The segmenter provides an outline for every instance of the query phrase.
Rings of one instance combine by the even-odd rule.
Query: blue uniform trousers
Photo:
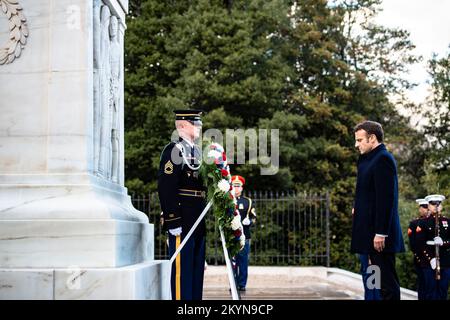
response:
[[[236,267],[235,268],[235,274],[237,285],[240,288],[245,288],[247,283],[248,275],[249,256],[250,250],[250,239],[246,239],[244,248],[235,256]]]
[[[435,271],[430,267],[423,269],[424,273],[425,285],[425,290],[424,294],[425,296],[425,300],[447,300],[447,295],[450,277],[450,268],[442,268],[440,274],[442,279],[438,280],[435,279]]]
[[[176,301],[177,295],[177,287],[180,294],[180,300],[201,300],[202,298],[205,261],[205,237],[194,232],[179,254],[179,262],[176,258],[172,265],[171,282],[172,299]],[[169,233],[169,255],[172,256],[177,247],[177,238]],[[180,244],[183,239],[183,234],[179,239]]]
[[[415,269],[417,274],[417,286],[418,300],[425,300],[425,283],[424,268],[415,265]]]

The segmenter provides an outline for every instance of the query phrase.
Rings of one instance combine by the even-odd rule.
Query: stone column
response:
[[[0,0],[0,29],[0,49],[0,203],[0,299],[76,299],[125,299],[168,298],[164,282],[166,264],[153,258],[153,228],[145,214],[134,209],[124,186],[123,91],[123,41],[128,0]]]

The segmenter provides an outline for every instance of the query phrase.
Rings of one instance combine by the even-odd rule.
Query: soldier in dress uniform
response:
[[[234,188],[237,201],[237,207],[241,217],[245,238],[245,246],[234,258],[236,264],[235,267],[235,274],[237,285],[239,291],[245,291],[248,277],[248,271],[250,247],[251,232],[250,228],[256,221],[256,214],[254,206],[254,202],[250,198],[242,196],[243,187],[245,183],[245,179],[242,176],[236,175],[232,177],[232,184]]]
[[[423,243],[425,238],[424,237],[424,221],[428,216],[428,202],[424,199],[416,199],[416,201],[419,206],[419,217],[411,221],[409,225],[408,232],[410,247],[414,257],[413,263],[417,274],[417,284],[418,300],[425,300],[425,286],[424,269],[429,268],[429,263],[424,254],[417,247],[417,243]]]
[[[173,141],[166,145],[161,154],[158,178],[158,193],[163,213],[164,229],[168,231],[169,249],[169,255],[172,256],[206,206],[206,189],[199,174],[199,170],[201,163],[201,150],[194,142],[199,138],[202,125],[200,110],[175,110],[175,123],[179,136],[178,141]],[[204,220],[202,220],[177,257],[172,266],[171,282],[172,300],[202,300],[205,259],[205,237],[206,229]]]
[[[429,216],[421,221],[423,236],[419,240],[417,236],[415,241],[417,249],[427,262],[427,266],[423,269],[425,282],[424,299],[429,300],[447,300],[448,287],[450,278],[450,238],[449,219],[441,215],[442,208],[441,203],[446,198],[442,195],[430,195],[424,198],[428,203]],[[436,216],[437,214],[439,224],[437,228],[438,232],[437,236],[435,227],[436,223]],[[439,259],[437,259],[436,252],[436,244],[438,247]],[[441,277],[437,279],[438,270]]]

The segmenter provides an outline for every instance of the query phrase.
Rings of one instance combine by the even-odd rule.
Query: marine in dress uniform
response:
[[[201,150],[194,142],[199,136],[202,124],[201,119],[201,110],[175,110],[176,126],[180,137],[177,141],[173,141],[166,145],[161,154],[158,178],[158,191],[164,222],[164,229],[168,231],[169,249],[169,255],[172,256],[206,206],[206,189],[199,174],[199,170],[201,163]],[[173,263],[171,278],[172,300],[202,300],[205,259],[205,238],[206,232],[205,221],[202,220]]]
[[[424,236],[425,235],[424,228],[424,221],[428,216],[428,202],[424,199],[415,199],[419,206],[419,217],[411,221],[408,228],[408,236],[411,250],[413,253],[413,261],[414,265],[417,275],[417,284],[418,300],[425,300],[425,285],[424,270],[429,266],[429,262],[423,252],[418,249],[417,243],[423,243],[425,239]]]
[[[424,297],[425,300],[447,300],[448,287],[450,278],[450,238],[449,219],[440,214],[442,201],[446,198],[442,195],[430,195],[424,198],[428,202],[429,216],[421,221],[423,236],[419,239],[416,238],[417,249],[427,262],[427,266],[423,269],[425,282]],[[436,243],[439,247],[440,275],[440,280],[436,280],[436,251],[435,247]],[[438,237],[435,233],[435,229],[436,215],[438,215],[439,226]]]
[[[245,181],[243,177],[238,175],[232,176],[232,183],[236,193],[237,205],[241,218],[241,222],[243,226],[244,234],[246,239],[244,247],[234,258],[236,264],[235,269],[235,274],[238,290],[245,291],[248,277],[248,271],[249,259],[251,236],[251,231],[250,229],[256,221],[256,213],[253,200],[249,198],[241,195]]]

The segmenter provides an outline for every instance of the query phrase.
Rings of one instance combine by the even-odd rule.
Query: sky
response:
[[[410,70],[409,79],[420,84],[408,93],[408,97],[414,102],[419,103],[423,102],[427,94],[429,87],[427,83],[430,79],[427,72],[426,63],[432,56],[433,53],[437,53],[439,57],[443,57],[445,53],[450,51],[449,47],[450,43],[450,0],[384,0],[382,5],[383,11],[381,11],[375,21],[385,26],[402,28],[410,32],[410,38],[416,46],[414,53],[424,56],[422,62],[413,66]]]

